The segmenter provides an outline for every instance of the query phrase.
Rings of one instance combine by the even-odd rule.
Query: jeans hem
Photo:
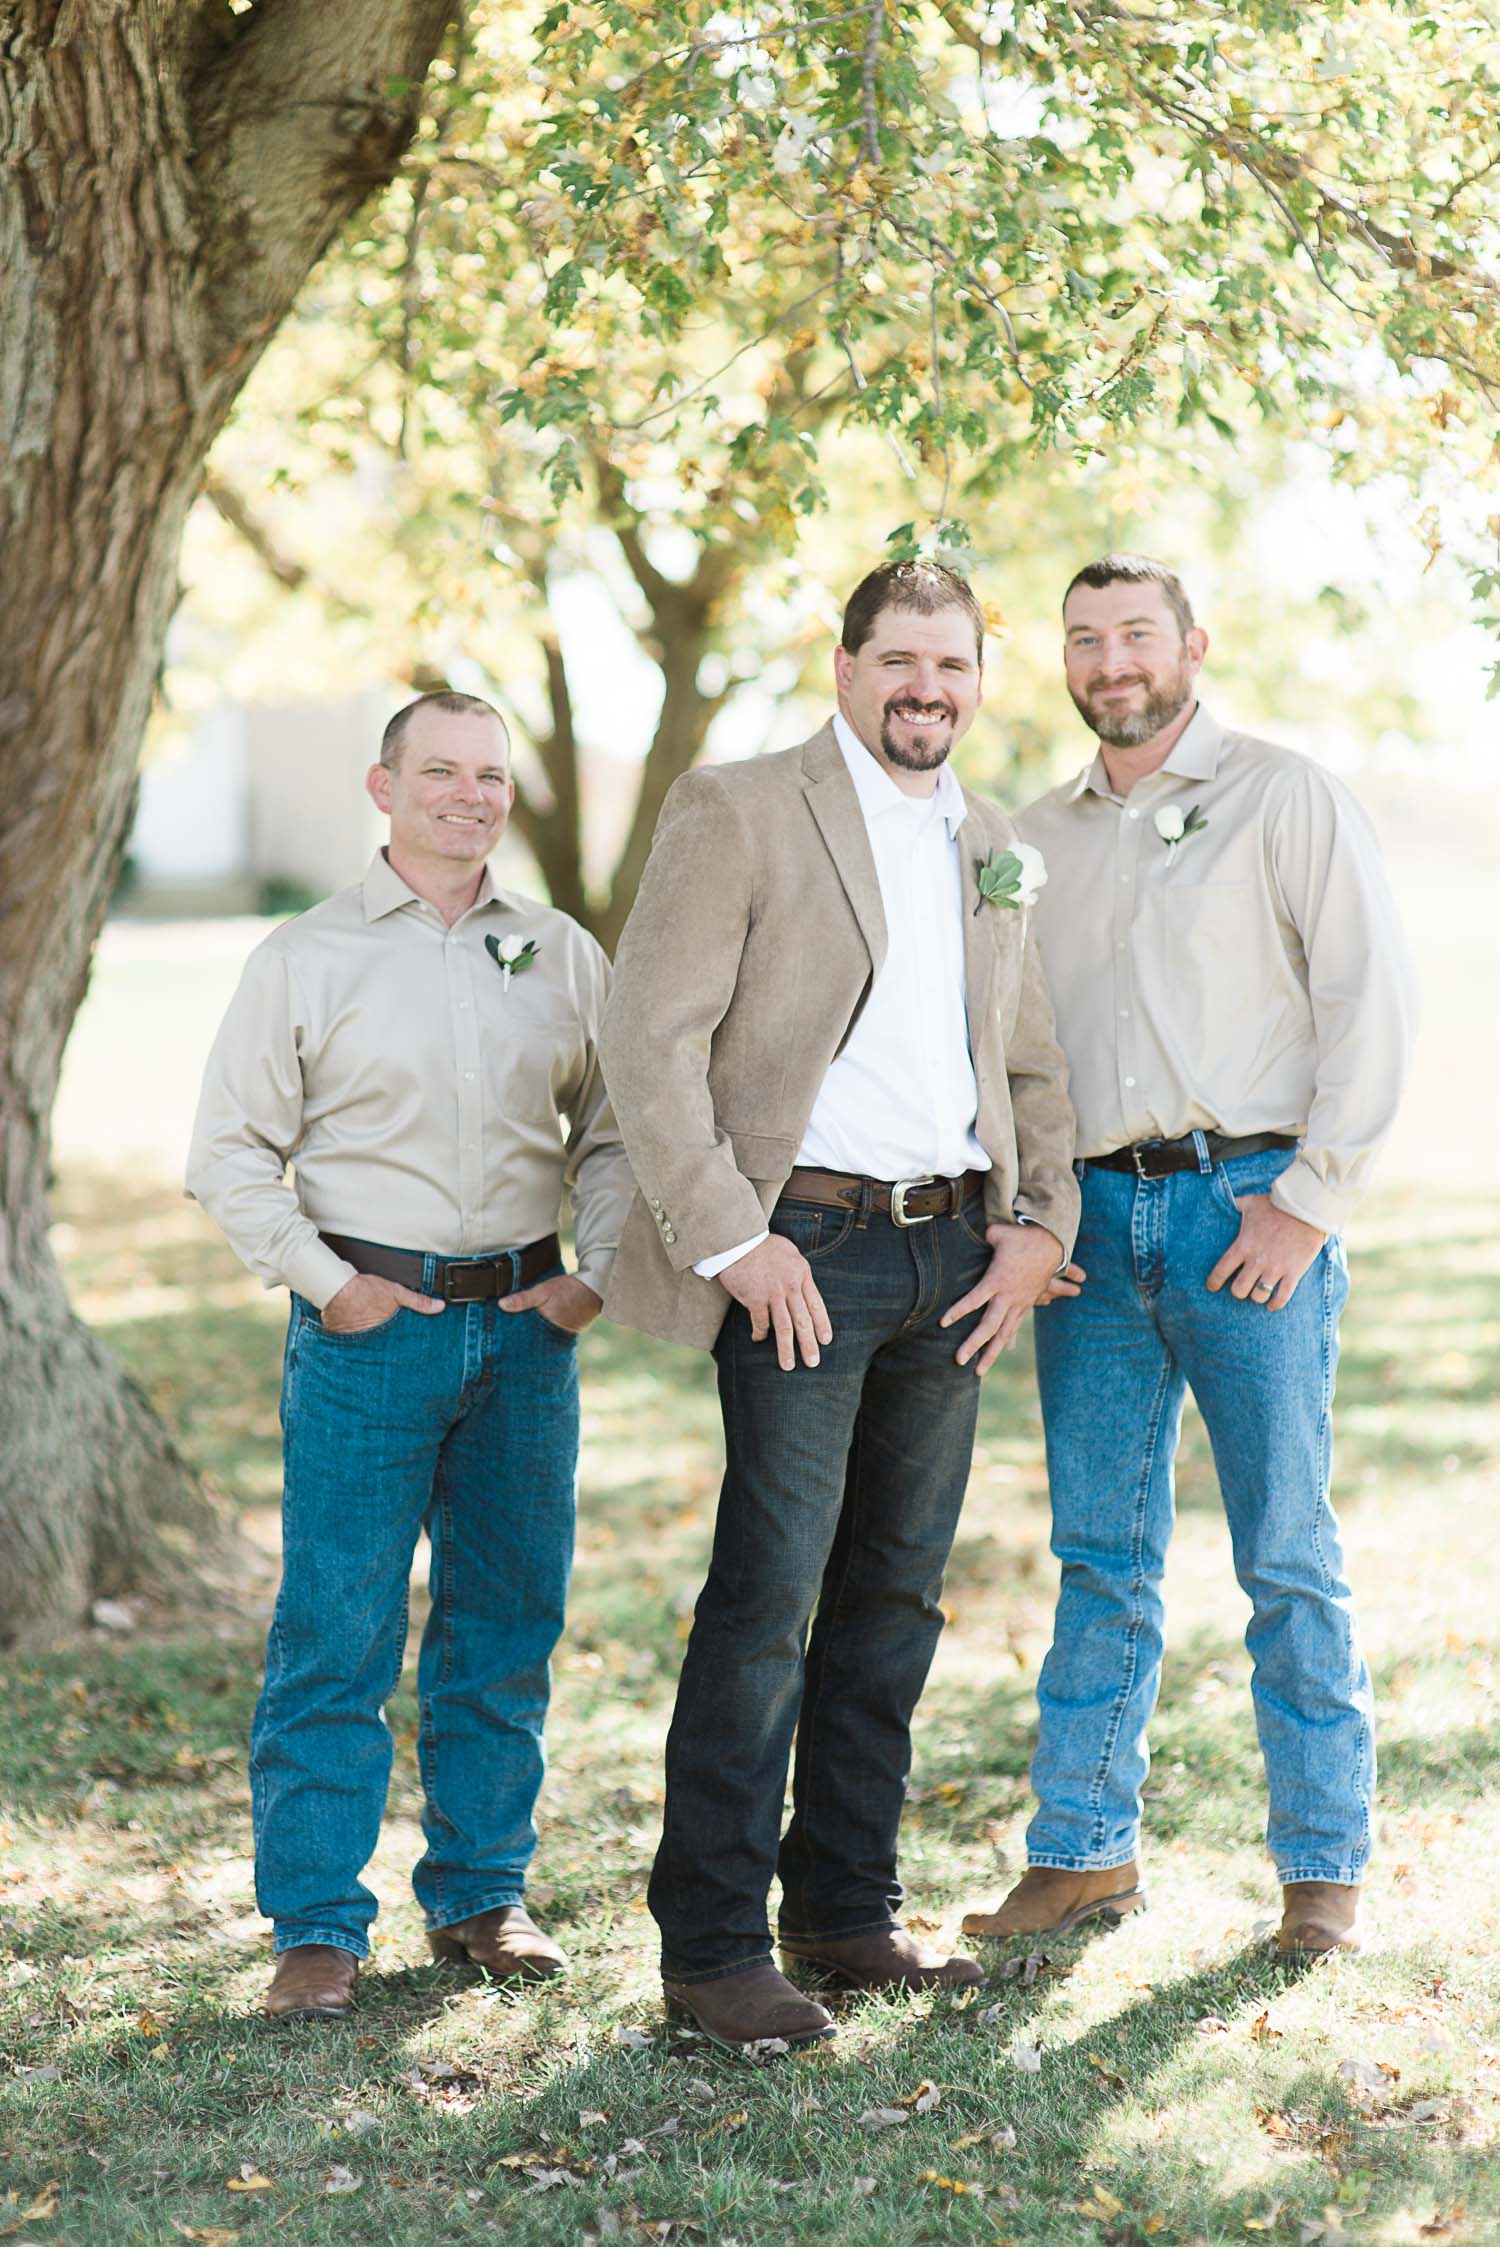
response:
[[[798,1943],[810,1943],[848,1940],[869,1933],[900,1929],[901,1923],[887,1913],[879,1919],[861,1922],[854,1926],[802,1931],[778,1924],[777,1940]]]
[[[1362,1865],[1358,1867],[1297,1867],[1288,1869],[1276,1868],[1276,1878],[1281,1885],[1317,1882],[1342,1886],[1357,1886],[1361,1884],[1366,1868]]]
[[[459,1912],[443,1906],[447,1916],[439,1918],[424,1913],[424,1922],[427,1932],[438,1932],[478,1916],[487,1911],[524,1904],[524,1884],[517,1892],[485,1894]]]
[[[1028,1851],[1027,1868],[1059,1870],[1071,1872],[1089,1872],[1118,1869],[1136,1862],[1138,1848],[1132,1848],[1123,1855],[1103,1856],[1092,1855],[1085,1857]]]
[[[371,1956],[369,1944],[342,1931],[316,1930],[310,1932],[284,1933],[279,1927],[273,1935],[273,1955],[279,1956],[294,1948],[315,1945],[331,1947],[350,1953],[363,1962]]]
[[[702,1972],[688,1972],[674,1969],[663,1954],[661,1962],[661,1976],[664,1983],[695,1985],[726,1979],[749,1971],[758,1965],[771,1963],[771,1953],[767,1949],[750,1958]]]

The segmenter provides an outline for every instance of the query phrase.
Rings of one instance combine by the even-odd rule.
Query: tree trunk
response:
[[[397,162],[415,124],[411,96],[382,90],[421,82],[451,11],[445,0],[274,0],[238,17],[206,0],[0,0],[0,550],[9,565],[0,618],[0,1468],[0,1637],[55,1628],[80,1614],[93,1594],[149,1581],[216,1519],[150,1408],[106,1350],[73,1317],[47,1243],[48,1129],[61,1058],[130,829],[138,754],[174,603],[180,531],[210,444],[257,357],[340,223]]]

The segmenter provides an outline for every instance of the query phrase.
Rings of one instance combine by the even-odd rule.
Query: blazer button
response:
[[[676,1236],[674,1230],[669,1226],[664,1229],[662,1237],[666,1243],[670,1244],[675,1243]]]
[[[658,1199],[652,1198],[649,1206],[655,1211],[661,1211],[662,1205]]]

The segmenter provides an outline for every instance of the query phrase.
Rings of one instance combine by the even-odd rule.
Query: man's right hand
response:
[[[347,1333],[366,1330],[390,1321],[402,1306],[427,1315],[440,1313],[447,1307],[441,1300],[420,1294],[399,1283],[371,1274],[359,1274],[349,1281],[324,1305],[321,1314],[322,1325],[329,1331]]]
[[[804,1363],[810,1367],[819,1364],[819,1344],[827,1345],[832,1339],[832,1327],[806,1258],[789,1240],[775,1233],[717,1275],[724,1288],[751,1313],[752,1340],[761,1341],[774,1329],[778,1362],[783,1371],[794,1370],[799,1349]]]

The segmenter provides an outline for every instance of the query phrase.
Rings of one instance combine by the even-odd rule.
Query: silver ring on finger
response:
[[[1260,1281],[1252,1288],[1252,1294],[1257,1298],[1270,1296],[1274,1291],[1273,1283],[1265,1281]]]

